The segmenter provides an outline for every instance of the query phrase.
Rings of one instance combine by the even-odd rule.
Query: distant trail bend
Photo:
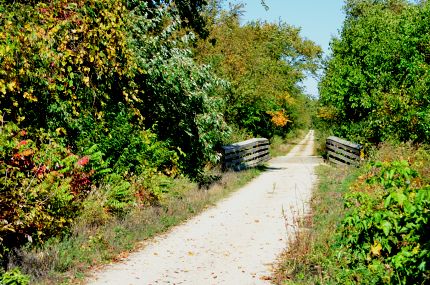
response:
[[[110,265],[97,272],[88,280],[88,284],[197,284],[230,284],[235,285],[270,284],[266,277],[271,275],[271,265],[287,245],[289,235],[294,234],[293,218],[308,211],[312,188],[316,180],[315,167],[320,163],[320,159],[313,156],[314,132],[310,131],[302,141],[294,147],[288,155],[274,158],[268,162],[268,170],[239,190],[213,207],[167,233],[147,242],[144,249],[131,255],[120,263]]]

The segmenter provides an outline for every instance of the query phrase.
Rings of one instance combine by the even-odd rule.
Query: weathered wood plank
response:
[[[235,164],[237,163],[251,161],[259,157],[270,153],[269,152],[268,150],[265,151],[263,151],[242,157],[239,158],[234,160],[227,161],[226,164]]]
[[[354,149],[360,149],[362,145],[354,143],[340,138],[333,136],[331,136],[326,139],[329,140],[342,144],[340,145],[343,145],[348,146]]]
[[[344,166],[348,164],[343,163],[345,162],[340,161],[335,158],[331,157],[328,158],[330,162],[332,162],[338,165],[342,165]]]
[[[221,147],[224,149],[224,154],[226,154],[226,155],[232,152],[236,152],[244,149],[251,148],[258,145],[268,145],[269,143],[267,139],[261,138],[254,138],[256,139],[252,139],[245,141]]]
[[[264,138],[257,138],[222,147],[224,152],[223,161],[223,166],[226,168],[232,168],[238,170],[255,166],[264,161],[270,159],[269,150],[269,141]]]
[[[326,145],[329,146],[334,146],[345,150],[356,154],[359,155],[360,153],[360,149],[362,148],[354,148],[350,146],[340,144],[340,143],[335,141],[327,140]]]
[[[269,159],[267,156],[263,156],[263,157],[258,158],[254,160],[249,161],[245,161],[239,162],[232,164],[228,165],[229,168],[234,167],[240,165],[244,165],[249,167],[250,166],[258,165],[260,163]]]
[[[227,155],[226,155],[224,159],[227,160],[233,159],[237,157],[245,156],[245,155],[264,150],[269,149],[269,145],[262,145],[264,146],[260,146],[249,149],[246,149],[240,152],[235,153],[231,153]]]
[[[358,161],[353,159],[350,159],[340,154],[330,151],[328,151],[328,153],[329,157],[333,157],[338,159],[339,160],[346,162],[344,163],[353,164],[358,164]]]
[[[337,137],[332,136],[326,139],[326,147],[329,161],[333,162],[337,164],[349,164],[358,165],[361,158],[361,145],[351,142],[345,140]]]
[[[329,150],[333,151],[333,152],[341,154],[349,158],[357,160],[360,160],[360,155],[346,151],[346,150],[339,148],[336,146],[328,145],[327,148]]]
[[[234,166],[229,167],[236,170],[243,170],[249,168],[251,168],[257,166],[262,163],[270,159],[270,156],[268,155],[264,155],[266,156],[261,157],[261,159],[254,161],[246,162],[238,164]]]

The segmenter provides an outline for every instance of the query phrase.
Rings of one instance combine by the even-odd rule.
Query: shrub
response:
[[[159,140],[156,134],[151,130],[146,130],[142,122],[136,119],[134,115],[128,110],[124,104],[118,104],[110,107],[110,111],[106,112],[104,121],[99,121],[90,116],[81,118],[80,122],[81,130],[74,143],[77,149],[81,151],[97,145],[97,149],[103,154],[103,158],[114,172],[125,177],[130,177],[134,175],[140,175],[148,172],[150,168],[152,172],[160,171],[168,175],[176,176],[179,172],[179,159],[178,150],[173,147],[167,142]]]
[[[101,158],[102,154],[94,147],[86,151],[84,156],[77,156],[56,141],[53,136],[45,135],[36,139],[32,134],[20,129],[14,123],[8,123],[0,130],[0,171],[2,175],[0,179],[0,191],[1,195],[0,204],[1,213],[0,218],[1,223],[0,234],[1,245],[0,256],[4,254],[8,247],[15,247],[27,242],[42,243],[47,237],[67,233],[68,227],[78,212],[81,203],[90,192],[94,183],[101,174],[109,171]]]
[[[29,284],[30,280],[30,278],[26,275],[22,274],[20,270],[18,268],[14,268],[14,269],[8,271],[4,273],[0,276],[0,284],[3,285],[25,285]]]
[[[123,180],[121,176],[117,174],[112,174],[107,176],[105,181],[106,183],[106,191],[107,197],[105,205],[109,211],[119,214],[121,214],[127,211],[127,208],[131,208],[135,203],[135,199],[134,194],[131,188],[131,184],[128,182]]]
[[[423,284],[430,281],[430,241],[427,236],[430,229],[430,187],[423,184],[418,172],[411,168],[407,161],[395,161],[393,162],[375,163],[366,177],[358,181],[353,187],[353,192],[348,196],[345,204],[350,210],[340,226],[341,236],[339,242],[345,249],[346,253],[342,256],[349,270],[345,274],[360,283],[375,284],[387,283],[408,284]]]

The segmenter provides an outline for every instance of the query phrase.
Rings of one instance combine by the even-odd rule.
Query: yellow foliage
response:
[[[80,106],[85,97],[70,96],[83,88],[91,88],[96,93],[102,93],[107,91],[99,89],[98,81],[112,82],[125,79],[125,81],[132,79],[134,59],[132,52],[127,44],[127,33],[124,29],[127,17],[123,16],[126,10],[124,3],[111,0],[97,0],[81,1],[76,4],[60,0],[47,3],[38,3],[31,7],[25,7],[28,11],[21,11],[24,16],[16,23],[9,20],[13,18],[13,13],[2,15],[6,24],[0,27],[0,77],[0,102],[6,115],[15,120],[26,112],[23,107],[28,103],[41,102],[47,102],[46,98],[60,100],[71,108],[75,117],[80,114]],[[102,106],[105,96],[97,96],[98,102],[94,102],[94,107]],[[92,16],[89,9],[99,16]],[[29,90],[35,85],[38,89]],[[133,89],[129,88],[128,92],[133,93]]]
[[[336,110],[332,107],[327,106],[323,106],[318,109],[318,113],[317,116],[322,119],[334,119],[336,116]]]
[[[379,242],[375,240],[373,245],[371,247],[371,251],[372,255],[376,256],[380,256],[382,248],[382,246]]]
[[[291,96],[291,94],[287,91],[284,92],[284,96],[283,98],[285,102],[289,105],[293,105],[297,103],[297,100]]]
[[[267,113],[272,116],[271,121],[276,127],[282,127],[286,126],[288,122],[292,122],[290,121],[288,116],[285,112],[284,110],[279,110],[281,111],[267,112]]]

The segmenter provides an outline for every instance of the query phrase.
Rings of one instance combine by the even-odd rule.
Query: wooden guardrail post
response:
[[[333,136],[329,136],[326,141],[326,147],[329,161],[337,164],[346,165],[344,164],[358,165],[361,159],[361,153],[362,149],[361,145]]]
[[[269,140],[265,138],[256,138],[221,147],[223,148],[223,169],[229,169],[240,170],[256,166],[261,163],[270,159],[269,150]]]

